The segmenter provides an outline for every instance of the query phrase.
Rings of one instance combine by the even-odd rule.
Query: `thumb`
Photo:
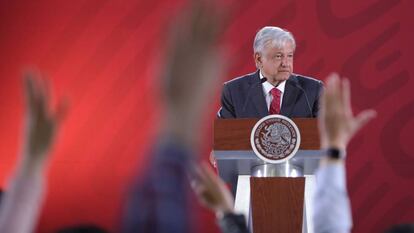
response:
[[[357,131],[365,125],[375,117],[376,117],[377,113],[375,110],[369,109],[371,110],[366,110],[362,112],[356,116],[356,124],[355,131]]]

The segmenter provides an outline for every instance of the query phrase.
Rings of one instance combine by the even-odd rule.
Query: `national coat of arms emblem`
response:
[[[295,123],[290,119],[281,115],[270,115],[259,120],[253,128],[250,139],[252,148],[256,155],[263,160],[270,163],[281,163],[286,161],[293,157],[299,148],[300,142],[300,133]]]

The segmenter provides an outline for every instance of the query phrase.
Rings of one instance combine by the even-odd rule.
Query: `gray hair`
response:
[[[270,26],[265,26],[257,32],[257,33],[254,40],[253,47],[254,53],[258,53],[262,52],[264,47],[268,44],[270,44],[275,47],[280,48],[284,47],[287,42],[292,42],[295,48],[296,46],[295,40],[292,34],[288,31],[278,27]]]

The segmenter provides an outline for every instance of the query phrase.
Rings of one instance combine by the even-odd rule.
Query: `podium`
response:
[[[252,150],[250,142],[250,135],[254,126],[259,119],[216,119],[214,123],[214,131],[213,154],[220,177],[232,186],[232,191],[235,196],[235,210],[244,214],[248,223],[248,227],[255,233],[275,233],[279,232],[288,233],[313,233],[313,228],[311,219],[312,207],[311,197],[314,185],[314,173],[322,156],[320,149],[319,137],[316,119],[297,118],[292,120],[298,126],[301,136],[301,143],[298,151],[294,157],[287,162],[280,164],[267,164],[256,156]]]

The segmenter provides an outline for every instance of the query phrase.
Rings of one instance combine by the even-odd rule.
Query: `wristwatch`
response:
[[[344,159],[346,155],[346,154],[345,150],[343,150],[336,148],[332,147],[327,149],[326,150],[325,152],[327,157],[333,159]]]

